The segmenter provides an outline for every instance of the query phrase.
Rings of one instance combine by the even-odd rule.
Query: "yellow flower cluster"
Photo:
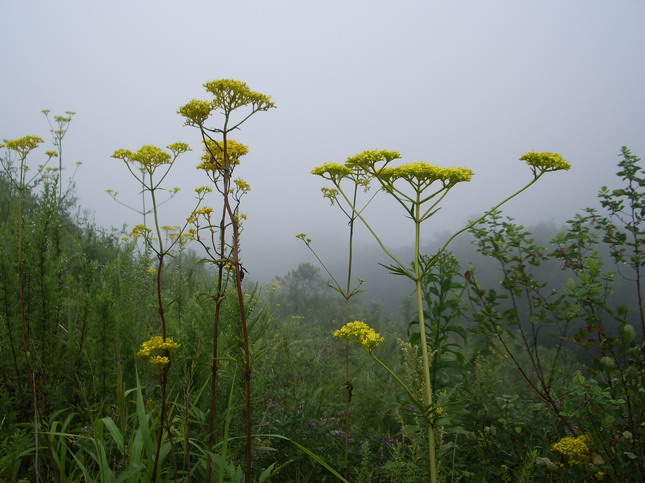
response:
[[[185,105],[179,108],[178,113],[185,117],[185,125],[202,127],[211,114],[215,110],[220,110],[229,115],[235,109],[245,106],[249,106],[255,111],[265,111],[275,106],[270,97],[266,95],[250,90],[247,84],[243,82],[229,79],[220,79],[205,83],[204,88],[213,95],[213,101],[206,101],[194,99],[189,102]]]
[[[435,181],[441,181],[451,185],[460,182],[470,181],[474,174],[473,171],[467,168],[446,167],[440,167],[421,162],[415,162],[401,165],[397,167],[385,168],[380,172],[379,177],[385,180],[392,181],[399,179],[403,179],[411,183],[418,183],[429,184]]]
[[[201,158],[203,162],[198,165],[197,168],[208,171],[218,171],[230,166],[239,164],[240,157],[248,153],[248,147],[233,140],[227,140],[226,144],[222,141],[216,142],[209,139],[206,142],[204,153]],[[226,157],[223,149],[226,148]]]
[[[10,150],[15,151],[19,154],[23,160],[29,152],[34,149],[38,147],[38,145],[44,142],[43,139],[37,136],[25,136],[19,139],[11,140],[4,140],[4,147]]]
[[[242,192],[248,192],[252,189],[251,188],[248,182],[247,182],[241,178],[238,178],[234,180],[234,182],[238,190]]]
[[[276,106],[271,100],[270,96],[265,95],[251,90],[246,83],[240,81],[229,79],[218,79],[204,84],[204,86],[214,97],[212,104],[215,109],[220,109],[226,113],[228,113],[242,106],[251,105],[254,110],[259,111],[265,111]]]
[[[353,168],[360,168],[366,171],[370,171],[373,170],[375,163],[382,162],[388,163],[395,159],[401,158],[399,151],[381,150],[366,150],[366,151],[350,157],[346,160],[346,165]]]
[[[136,354],[141,358],[146,360],[157,369],[163,369],[170,361],[170,355],[174,354],[181,345],[168,338],[164,339],[160,336],[155,336],[142,344],[140,351]]]
[[[210,215],[214,211],[212,207],[203,207],[194,211],[194,214],[198,215],[202,215],[205,216]]]
[[[209,118],[214,107],[211,102],[201,100],[193,99],[185,105],[179,108],[178,113],[186,118],[185,125],[192,126],[202,126],[206,120]]]
[[[114,152],[112,156],[114,158],[121,159],[126,162],[139,164],[143,167],[152,170],[157,167],[164,164],[170,164],[172,160],[172,156],[160,148],[153,145],[143,145],[136,153],[125,149],[120,149]],[[176,145],[181,145],[184,143],[176,143],[173,147],[180,150],[188,145],[184,145],[179,147]]]
[[[538,168],[544,171],[570,170],[571,166],[563,157],[563,156],[557,153],[545,152],[528,152],[523,155],[519,159],[526,162],[530,166]]]
[[[377,332],[362,321],[355,321],[346,324],[340,329],[333,332],[333,336],[341,339],[350,341],[358,344],[369,353],[382,342],[384,341],[384,338],[380,336]]]
[[[589,456],[590,450],[589,446],[591,442],[590,438],[586,435],[582,435],[576,438],[568,437],[563,438],[552,446],[552,450],[558,452],[567,457],[569,465],[581,465],[589,461]]]
[[[311,171],[311,174],[320,176],[326,179],[333,181],[337,181],[354,173],[352,169],[344,165],[337,163],[326,163],[322,165],[315,168]]]
[[[137,238],[141,236],[146,237],[152,232],[152,229],[142,224],[138,224],[133,227],[133,228],[130,234],[130,236]]]
[[[212,188],[208,186],[203,186],[201,187],[195,188],[195,192],[200,195],[204,195],[203,194],[212,192]]]
[[[167,147],[170,151],[174,153],[175,156],[178,156],[179,154],[191,151],[191,149],[187,143],[184,143],[178,142],[168,145]]]
[[[329,199],[332,205],[333,205],[339,194],[339,190],[333,188],[329,188],[323,187],[321,190],[323,194],[323,197]]]

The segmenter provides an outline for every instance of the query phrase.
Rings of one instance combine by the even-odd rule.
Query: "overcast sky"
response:
[[[624,145],[645,158],[645,0],[443,0],[405,1],[302,0],[66,1],[0,0],[0,57],[2,64],[0,99],[0,140],[32,134],[48,139],[48,125],[40,111],[48,107],[55,115],[70,109],[77,112],[64,143],[65,161],[84,163],[77,176],[79,203],[91,211],[97,223],[104,226],[140,223],[140,219],[104,194],[109,187],[127,196],[138,189],[122,164],[109,156],[118,148],[136,149],[145,144],[165,145],[182,140],[196,149],[178,160],[170,184],[183,187],[183,195],[164,207],[163,224],[178,224],[185,216],[195,186],[206,184],[206,177],[194,169],[200,150],[197,130],[185,127],[176,109],[193,98],[207,98],[202,83],[219,78],[239,79],[273,98],[278,108],[253,117],[235,137],[251,149],[237,172],[253,186],[242,208],[249,216],[245,233],[245,265],[257,280],[279,275],[312,258],[293,236],[306,231],[327,254],[344,252],[345,218],[319,195],[324,182],[308,173],[323,162],[342,162],[349,156],[367,149],[399,149],[405,162],[424,161],[443,166],[467,166],[476,172],[472,182],[456,188],[424,232],[454,230],[530,179],[530,170],[516,159],[529,150],[561,152],[574,168],[568,173],[553,173],[504,210],[524,225],[543,220],[562,223],[581,208],[594,205],[599,186],[613,184],[620,147]],[[412,231],[397,205],[384,197],[367,215],[393,246],[411,242]],[[363,243],[373,243],[362,233]]]

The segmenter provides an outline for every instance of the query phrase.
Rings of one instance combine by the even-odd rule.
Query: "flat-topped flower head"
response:
[[[358,344],[366,351],[370,353],[385,339],[363,321],[355,321],[353,322],[349,322],[340,329],[333,332],[333,336],[341,339],[350,341]]]
[[[348,167],[355,168],[360,168],[367,172],[375,172],[375,164],[382,162],[386,164],[392,161],[392,160],[401,158],[399,151],[383,150],[367,150],[348,158],[345,163]]]
[[[561,154],[549,152],[536,152],[532,151],[524,154],[519,159],[526,162],[531,167],[547,172],[562,170],[569,170],[572,166],[563,157]]]
[[[470,181],[474,174],[473,171],[467,168],[447,167],[440,167],[421,162],[402,164],[397,167],[385,167],[378,175],[382,180],[392,182],[401,179],[405,180],[412,184],[428,185],[436,181],[440,181],[447,185],[453,185],[459,182],[463,182]]]
[[[124,149],[120,149],[114,152],[112,156],[114,158],[121,159],[128,163],[136,163],[149,170],[153,170],[157,167],[164,164],[171,164],[173,160],[173,156],[156,146],[152,145],[144,145],[136,152]],[[175,156],[188,149],[187,145],[183,143],[178,143],[172,145],[175,149],[179,149]],[[179,151],[183,149],[184,151]]]
[[[207,101],[193,99],[183,106],[179,108],[178,113],[185,117],[185,125],[190,126],[195,126],[199,127],[203,125],[210,116],[214,108],[214,103]]]
[[[239,164],[241,157],[249,152],[248,146],[233,140],[227,140],[225,145],[224,141],[215,141],[208,139],[205,146],[204,153],[201,158],[203,162],[196,167],[208,171],[218,171]],[[226,147],[226,153],[223,152]]]
[[[324,187],[320,189],[323,194],[323,197],[330,200],[331,205],[335,205],[334,204],[340,193],[338,189]]]
[[[170,363],[170,356],[176,352],[180,345],[170,338],[163,339],[161,336],[155,336],[142,344],[140,349],[137,354],[137,355],[148,362],[156,368],[160,370],[164,369]]]
[[[202,187],[195,188],[195,192],[199,195],[205,195],[203,194],[208,193],[212,192],[212,188],[209,186],[200,186]]]
[[[250,105],[254,111],[265,111],[276,106],[269,96],[251,90],[247,84],[240,81],[229,79],[218,79],[204,84],[205,89],[214,96],[212,103],[215,109],[219,109],[226,113],[228,113],[240,107]]]
[[[4,147],[9,150],[17,152],[21,159],[25,159],[28,153],[32,150],[37,148],[40,144],[44,143],[43,139],[37,136],[33,136],[29,135],[18,139],[12,140],[4,140]]]
[[[334,182],[338,182],[342,179],[353,174],[354,172],[352,169],[344,165],[337,163],[326,163],[322,165],[315,168],[311,171],[311,174],[323,177]]]
[[[563,438],[552,446],[552,450],[560,453],[567,457],[569,465],[573,466],[582,465],[585,463],[589,462],[590,456],[590,447],[591,440],[587,435],[583,435],[576,438],[568,437]]]
[[[245,193],[250,191],[252,189],[251,188],[248,182],[247,182],[241,178],[238,178],[234,180],[235,185],[238,191],[243,192]]]
[[[186,152],[191,151],[191,149],[187,143],[183,143],[179,142],[177,143],[173,143],[166,147],[176,156],[178,156],[178,155]]]
[[[130,236],[134,237],[135,238],[142,237],[146,238],[151,234],[152,230],[152,229],[142,224],[138,224],[133,227],[133,228],[130,234]]]

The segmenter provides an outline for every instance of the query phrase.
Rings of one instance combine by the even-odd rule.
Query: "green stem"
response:
[[[422,278],[420,263],[421,215],[421,192],[417,190],[417,199],[414,206],[415,222],[415,240],[414,263],[416,294],[422,355],[424,386],[423,394],[424,400],[424,413],[428,408],[432,407],[432,390],[430,374],[430,363],[426,337],[425,319],[423,299]],[[428,466],[431,483],[437,483],[437,467],[434,429],[431,423],[427,421],[428,455]]]
[[[411,400],[416,404],[420,403],[419,402],[418,398],[415,394],[400,378],[397,374],[392,371],[392,369],[383,362],[372,352],[366,350],[367,353],[396,380],[403,389],[407,392]]]
[[[500,207],[526,190],[536,182],[546,172],[543,171],[533,177],[535,178],[522,188],[509,196],[494,206],[477,219],[469,223],[463,228],[452,235],[448,240],[435,255],[434,257],[436,257],[443,253],[452,241],[461,234],[476,225]]]
[[[357,209],[355,205],[351,203],[344,191],[340,188],[339,184],[335,184],[337,188],[346,201],[352,209],[352,211],[361,221],[372,235],[375,239],[381,248],[396,264],[405,274],[410,279],[414,280],[414,275],[407,269],[403,263],[398,260],[385,246],[372,228]]]

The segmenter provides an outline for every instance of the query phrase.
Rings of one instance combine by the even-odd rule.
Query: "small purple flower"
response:
[[[381,459],[385,460],[386,458],[386,451],[391,447],[397,443],[397,440],[388,436],[382,436],[381,438],[380,436],[379,454],[381,458]]]
[[[272,409],[276,407],[277,405],[276,403],[272,401],[268,401],[266,405],[267,409]]]
[[[313,421],[308,421],[307,424],[307,426],[311,429],[315,428],[316,427],[316,423]]]
[[[347,434],[342,430],[331,430],[329,433],[332,437],[341,439],[346,439],[349,441],[353,441],[355,437],[351,434]]]

